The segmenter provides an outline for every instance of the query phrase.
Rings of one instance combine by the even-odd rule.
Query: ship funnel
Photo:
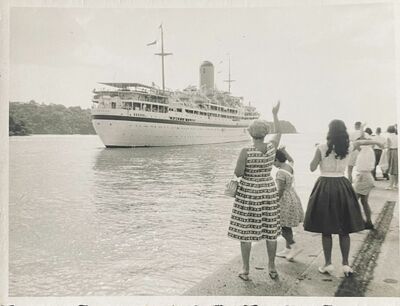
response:
[[[200,69],[200,90],[208,91],[212,91],[214,88],[214,67],[212,63],[208,61],[205,61],[201,64]]]

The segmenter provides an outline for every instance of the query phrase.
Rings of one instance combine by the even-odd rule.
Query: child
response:
[[[374,179],[372,173],[375,166],[375,155],[373,149],[371,145],[362,145],[355,148],[359,151],[356,161],[355,166],[357,173],[354,182],[354,189],[357,195],[357,198],[361,200],[361,202],[366,218],[365,229],[374,229],[371,219],[371,210],[368,201],[370,191],[374,188]],[[365,131],[367,134],[362,133],[361,137],[357,140],[370,139],[370,133],[368,133],[368,127]]]
[[[279,169],[276,175],[276,182],[278,190],[278,194],[280,201],[280,218],[282,235],[286,241],[286,248],[277,254],[278,257],[283,257],[290,261],[298,254],[302,251],[297,245],[293,239],[293,234],[292,227],[296,227],[303,221],[304,215],[300,199],[295,190],[293,184],[294,179],[293,160],[290,155],[286,152],[285,148],[283,147],[276,151],[276,152],[274,165]],[[289,160],[289,163],[285,162]]]

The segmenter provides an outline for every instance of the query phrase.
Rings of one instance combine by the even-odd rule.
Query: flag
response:
[[[147,44],[147,46],[153,45],[157,43],[157,40],[156,40],[152,42]]]

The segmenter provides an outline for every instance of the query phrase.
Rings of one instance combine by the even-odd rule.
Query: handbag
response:
[[[237,191],[238,185],[238,181],[234,179],[231,179],[226,185],[225,189],[224,194],[231,197],[235,197]]]

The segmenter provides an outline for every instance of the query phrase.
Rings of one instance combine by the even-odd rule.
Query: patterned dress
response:
[[[276,240],[281,231],[280,224],[280,215],[277,189],[274,180],[270,174],[275,158],[275,148],[271,143],[267,143],[267,150],[264,154],[253,147],[247,149],[247,155],[244,175],[240,180],[235,198],[228,232],[228,236],[234,239],[247,242],[263,240]]]
[[[290,227],[297,227],[301,221],[302,222],[304,218],[304,214],[300,199],[295,190],[293,185],[294,183],[294,176],[289,172],[283,169],[279,169],[276,176],[282,183],[283,192],[280,201],[280,220],[281,226]]]

